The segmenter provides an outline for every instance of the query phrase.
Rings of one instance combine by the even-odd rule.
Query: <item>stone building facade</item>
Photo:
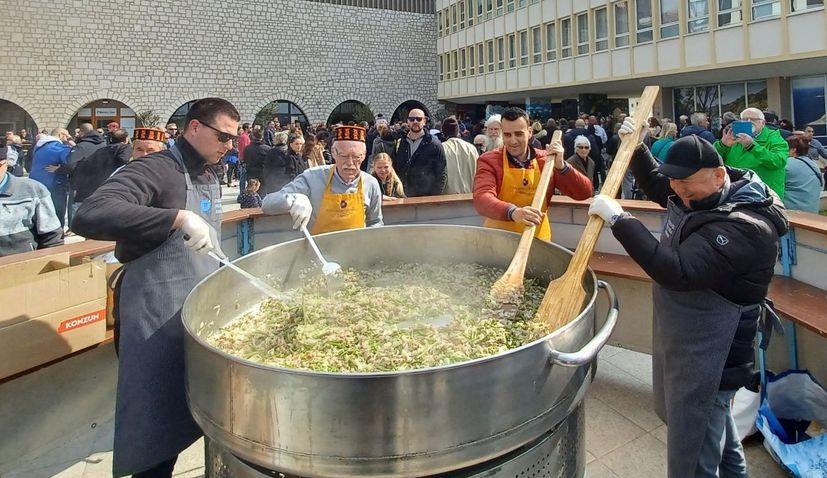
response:
[[[252,121],[261,108],[275,100],[287,100],[297,105],[311,122],[325,121],[338,104],[351,99],[366,104],[374,114],[391,115],[402,102],[417,101],[432,111],[436,109],[437,63],[434,14],[406,10],[400,3],[389,9],[300,0],[252,0],[244,3],[215,0],[134,0],[125,4],[90,0],[59,0],[55,2],[16,2],[0,0],[0,9],[11,14],[0,31],[0,63],[5,73],[0,78],[0,99],[16,104],[28,113],[40,130],[67,125],[76,113],[87,104],[104,98],[118,101],[137,112],[151,110],[165,122],[182,104],[210,95],[224,98],[236,105],[244,121]]]

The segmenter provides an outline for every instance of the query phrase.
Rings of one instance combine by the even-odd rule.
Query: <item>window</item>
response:
[[[438,64],[439,70],[439,81],[443,81],[444,80],[444,76],[445,66],[444,64],[445,60],[444,55],[440,55],[439,58],[439,66]]]
[[[519,0],[518,3],[518,8],[523,8],[527,5],[527,1],[525,0]]]
[[[660,29],[660,38],[665,39],[678,36],[679,32],[679,0],[660,0],[660,20],[661,24]],[[692,0],[688,0],[691,6]]]
[[[595,32],[595,51],[602,51],[608,49],[608,25],[607,10],[605,7],[594,10]]]
[[[496,16],[501,16],[503,13],[503,4],[504,0],[496,0]]]
[[[780,0],[752,0],[752,14],[753,20],[756,20],[778,16],[780,15]]]
[[[628,6],[626,1],[615,3],[613,8],[615,32],[615,47],[629,46],[629,27]]]
[[[507,9],[506,7],[507,12],[513,12],[515,8],[515,0],[507,0]]]
[[[577,16],[577,51],[578,55],[587,54],[589,53],[589,42],[588,13],[583,13],[578,15]]]
[[[469,76],[474,76],[476,73],[476,61],[475,46],[472,45],[468,47],[469,72]]]
[[[465,7],[465,0],[461,0],[459,4],[459,29],[462,30],[465,28],[465,20],[466,20],[465,16],[466,12]]]
[[[653,24],[651,0],[636,0],[636,43],[643,43],[653,41],[653,33],[652,28]]]
[[[456,33],[457,29],[458,18],[457,9],[457,4],[455,4],[451,6],[451,31]]]
[[[824,8],[824,0],[791,0],[791,11],[794,12],[804,11],[809,9]]]
[[[475,5],[478,0],[467,0],[467,25],[469,28],[474,25]]]
[[[508,48],[509,68],[512,68],[516,66],[516,35],[511,33],[508,37]]]
[[[442,37],[443,35],[442,23],[443,21],[443,11],[437,12],[438,33],[438,37]]]
[[[529,57],[529,52],[528,31],[526,30],[519,33],[520,43],[520,66],[528,65]]]
[[[571,19],[569,18],[561,19],[561,58],[567,58],[571,56],[571,42],[572,44]]]
[[[493,18],[494,6],[493,8],[494,2],[494,0],[484,0],[487,2],[486,5],[486,20]]]
[[[484,4],[487,0],[472,0],[477,3],[477,22],[481,24],[484,20]]]
[[[484,54],[483,43],[479,43],[478,45],[477,43],[478,66],[478,73],[481,74],[484,72],[485,57]]]
[[[487,71],[490,73],[494,71],[495,54],[494,53],[494,40],[489,40],[486,45],[487,49],[488,60],[487,65],[488,63]]]
[[[542,62],[542,32],[540,27],[532,27],[532,63],[536,64]]]
[[[459,70],[458,51],[456,50],[455,49],[452,53],[453,76],[455,79],[459,77]]]
[[[504,37],[497,38],[497,70],[499,71],[504,69],[505,61],[505,46],[504,39]]]
[[[463,48],[459,50],[460,68],[460,77],[462,78],[466,77],[467,73],[467,65],[466,50],[467,49]]]
[[[452,78],[451,58],[451,54],[450,53],[446,53],[445,58],[445,79],[447,80],[451,80]]]
[[[556,30],[555,23],[549,23],[545,25],[546,41],[546,61],[553,61],[557,59],[556,43]]]
[[[688,20],[687,29],[688,33],[692,33],[706,31],[709,29],[709,4],[708,0],[688,0]]]
[[[724,27],[724,26],[740,24],[742,21],[742,13],[741,0],[718,0],[718,27]]]

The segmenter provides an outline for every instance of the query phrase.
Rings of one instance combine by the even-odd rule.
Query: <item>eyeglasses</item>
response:
[[[580,149],[590,149],[590,146],[578,146],[575,148]]]
[[[764,119],[760,118],[744,118],[741,120],[748,121],[753,122],[753,123],[761,121],[764,121]]]
[[[199,120],[200,124],[201,124],[216,132],[218,141],[222,143],[225,143],[229,141],[234,141],[238,139],[238,136],[228,133],[221,131],[205,122]]]
[[[361,155],[345,155],[337,154],[336,159],[341,160],[344,162],[359,162],[363,160],[364,160],[365,156]]]
[[[424,121],[425,118],[423,117],[419,117],[409,116],[408,118],[407,116],[407,121],[412,122],[420,122]]]

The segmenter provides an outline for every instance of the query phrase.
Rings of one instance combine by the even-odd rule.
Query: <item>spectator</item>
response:
[[[664,161],[670,149],[676,138],[677,132],[677,126],[673,123],[665,123],[662,128],[661,133],[661,137],[652,144],[651,151],[652,155],[660,162]]]
[[[770,110],[763,110],[764,118],[764,124],[771,129],[778,130],[782,138],[785,139],[792,134],[791,127],[793,126],[789,126],[790,129],[786,129],[781,125],[781,121],[785,121],[785,124],[789,123],[788,121],[784,120],[779,121],[778,115],[774,112]]]
[[[371,174],[377,179],[383,195],[383,200],[395,200],[401,198],[405,198],[404,188],[401,181],[392,166],[392,159],[387,153],[379,153],[373,158]]]
[[[19,136],[21,137],[22,141],[29,144],[33,143],[33,139],[31,134],[26,128],[22,128],[19,132]]]
[[[550,143],[554,133],[557,129],[557,122],[553,119],[549,119],[546,123],[545,127],[546,135],[542,138],[541,142],[544,148]]]
[[[599,125],[598,118],[594,115],[590,115],[592,116],[588,116],[588,128],[589,133],[595,135],[598,139],[601,147],[608,142],[608,137],[606,132],[600,124]]]
[[[575,199],[582,200],[590,198],[593,191],[591,181],[575,169],[568,166],[563,157],[563,149],[561,143],[552,143],[548,150],[537,150],[529,146],[530,130],[527,113],[519,108],[507,108],[502,116],[502,128],[505,146],[502,150],[489,151],[480,156],[474,183],[473,204],[478,213],[485,217],[485,226],[521,233],[526,226],[537,226],[535,236],[540,239],[551,240],[551,230],[546,209],[551,200],[555,188]],[[530,207],[544,167],[555,167],[549,186],[546,203],[540,210]]]
[[[477,134],[473,140],[473,144],[478,153],[478,155],[482,155],[485,151],[486,146],[488,139],[484,134]]]
[[[263,178],[259,178],[261,185],[260,194],[265,195],[279,190],[285,185],[290,182],[292,178],[288,171],[288,150],[287,143],[289,135],[284,131],[278,131],[274,138],[275,145],[269,149],[264,157],[264,161]]]
[[[589,178],[594,177],[595,164],[592,158],[590,157],[591,143],[588,138],[582,135],[578,135],[574,141],[574,145],[575,153],[567,159],[567,163],[582,174]]]
[[[601,153],[601,145],[599,139],[587,129],[586,121],[582,119],[578,119],[574,123],[575,127],[571,129],[564,135],[563,142],[566,157],[570,157],[575,154],[574,139],[578,136],[583,136],[589,140],[590,144],[589,154],[594,163],[594,176],[589,178],[596,190],[600,185],[606,176],[606,166],[605,161]]]
[[[112,142],[109,146],[101,143],[102,147],[97,149],[76,163],[73,167],[73,173],[70,177],[70,183],[74,193],[74,201],[70,207],[74,209],[73,215],[78,210],[84,201],[116,171],[128,163],[133,153],[133,149],[129,142],[129,135],[126,130],[118,129],[111,136]],[[162,132],[158,130],[152,130],[157,132],[157,139],[163,139]],[[137,132],[144,128],[136,128]]]
[[[809,143],[807,156],[814,161],[827,160],[827,150],[818,139],[814,138],[814,131],[813,127],[808,125],[803,130],[804,139]]]
[[[55,212],[60,222],[61,228],[65,226],[68,197],[68,174],[55,172],[60,166],[68,162],[71,150],[64,142],[68,140],[69,134],[65,128],[55,128],[50,135],[43,135],[34,148],[32,167],[30,171],[30,178],[43,184],[50,192]]]
[[[227,152],[224,157],[227,166],[226,175],[226,184],[228,187],[232,187],[232,182],[233,178],[237,176],[238,170],[238,162],[239,164],[238,150],[234,148]]]
[[[303,152],[305,141],[301,135],[289,135],[287,144],[288,148],[287,152],[286,169],[285,171],[291,180],[309,168],[303,156]]]
[[[119,123],[115,122],[111,122],[107,124],[107,131],[102,136],[105,140],[107,144],[111,144],[112,140],[112,134],[120,128]]]
[[[317,142],[319,143],[323,156],[325,165],[333,164],[333,160],[332,156],[330,152],[330,134],[327,130],[323,129],[318,131],[316,135]]]
[[[380,153],[385,153],[392,159],[394,158],[397,141],[393,133],[393,131],[386,121],[383,122],[377,121],[377,129],[378,135],[375,139],[372,149],[374,157]],[[372,170],[372,164],[368,164],[368,171]],[[373,158],[369,158],[367,162],[372,163]]]
[[[446,139],[442,144],[445,158],[447,178],[443,194],[463,194],[472,192],[478,154],[474,146],[463,140],[459,135],[458,121],[453,115],[443,120],[443,134]]]
[[[63,230],[53,208],[49,192],[43,184],[27,178],[13,176],[9,173],[5,149],[0,148],[0,210],[5,211],[0,216],[0,257],[20,253],[57,246],[63,244]]]
[[[503,140],[502,141],[501,122],[501,114],[493,114],[484,122],[484,130],[487,140],[485,148],[485,152],[496,150],[502,148]]]
[[[10,173],[18,177],[23,177],[25,172],[24,163],[24,153],[21,136],[12,134],[10,142],[7,142],[6,149],[9,172]]]
[[[786,141],[789,147],[788,160],[786,166],[784,204],[787,210],[799,210],[819,214],[820,193],[824,185],[824,180],[817,164],[807,156],[809,146],[803,137],[796,135],[790,135]]]
[[[730,111],[728,111],[722,114],[721,121],[721,132],[734,121],[738,120],[738,116],[734,113]]]
[[[165,141],[166,135],[161,136],[159,128],[135,128],[133,132],[132,159],[139,159],[151,154],[163,151],[168,149]]]
[[[178,134],[178,127],[176,123],[168,123],[166,126],[167,139],[166,143],[167,149],[172,148],[175,144],[175,140]]]
[[[401,179],[408,197],[435,195],[441,194],[445,186],[446,178],[446,162],[442,145],[439,140],[426,133],[425,128],[426,118],[423,110],[415,108],[410,110],[407,120],[409,130],[406,136],[399,141],[395,149],[394,162],[393,167]]]
[[[279,131],[276,127],[276,121],[270,121],[264,131],[263,140],[264,144],[271,147],[274,145],[275,134]]]
[[[324,166],[326,163],[322,152],[322,148],[317,141],[315,135],[309,133],[304,136],[304,145],[302,153],[302,156],[308,168],[320,166]]]
[[[266,158],[271,147],[263,143],[263,131],[254,129],[252,134],[251,143],[244,149],[244,162],[247,173],[247,179],[252,178],[258,179],[262,188],[267,192],[269,185],[265,173]]]
[[[765,127],[764,113],[756,108],[748,108],[740,113],[741,119],[751,121],[753,134],[738,133],[737,137],[732,134],[731,128],[724,131],[722,139],[714,143],[716,149],[725,161],[726,166],[753,170],[783,201],[784,197],[785,169],[788,152],[788,147],[778,130]]]
[[[648,127],[649,135],[653,140],[659,138],[661,133],[661,123],[656,117],[652,116],[648,120]]]
[[[260,181],[254,177],[248,180],[245,190],[241,191],[236,201],[241,204],[241,209],[258,208],[262,207],[262,200],[258,192],[260,188]]]
[[[547,133],[539,121],[535,121],[532,125],[532,138],[540,143],[540,147],[544,147],[542,143]]]
[[[679,122],[677,123],[679,135],[681,137],[683,137],[682,133],[683,133],[684,128],[690,125],[690,120],[688,116],[686,115],[680,115],[679,118]]]
[[[680,132],[680,137],[682,138],[691,135],[696,135],[704,139],[710,143],[715,143],[716,140],[709,128],[710,123],[706,114],[702,112],[694,112],[690,117],[691,124],[683,128]]]
[[[76,188],[75,168],[80,162],[89,157],[96,151],[107,146],[107,141],[95,131],[94,126],[89,123],[82,123],[79,128],[81,136],[71,151],[68,162],[54,169],[55,174],[67,174],[70,187],[68,193],[68,223],[71,228],[72,217],[80,205],[75,205],[74,192]],[[110,131],[108,143],[113,144],[128,141],[129,134],[124,130],[120,129]]]

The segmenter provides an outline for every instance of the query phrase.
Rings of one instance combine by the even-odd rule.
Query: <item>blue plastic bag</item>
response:
[[[756,425],[765,438],[765,445],[775,460],[795,476],[801,478],[827,478],[827,433],[810,438],[805,432],[811,421],[815,421],[823,426],[827,425],[827,393],[806,370],[790,370],[769,379],[767,386],[767,396],[759,409]]]

